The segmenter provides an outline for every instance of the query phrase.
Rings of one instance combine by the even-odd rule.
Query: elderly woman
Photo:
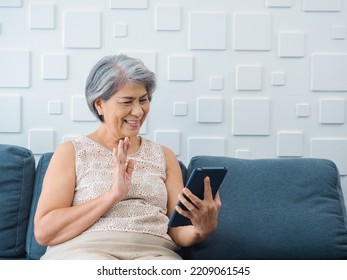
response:
[[[115,55],[102,58],[92,69],[87,79],[85,93],[88,105],[93,114],[100,120],[100,126],[93,132],[62,144],[56,149],[46,173],[35,217],[35,237],[40,244],[49,246],[42,259],[181,259],[176,252],[178,247],[189,246],[203,240],[215,230],[221,203],[218,194],[213,200],[208,176],[204,181],[205,196],[202,201],[184,187],[179,164],[173,152],[168,148],[138,135],[149,111],[152,98],[156,83],[154,74],[139,60],[123,55]],[[172,228],[168,228],[168,221],[175,208],[179,213],[191,220],[192,225]],[[178,199],[190,210],[186,211],[176,206]],[[183,196],[182,192],[189,198],[191,203]]]

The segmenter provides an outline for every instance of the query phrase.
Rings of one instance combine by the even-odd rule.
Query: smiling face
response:
[[[140,84],[125,84],[110,98],[107,100],[101,100],[100,98],[95,101],[95,106],[99,113],[103,116],[104,122],[103,124],[106,128],[108,133],[115,139],[121,139],[125,137],[134,137],[138,135],[141,127],[150,109],[150,103],[145,86]]]

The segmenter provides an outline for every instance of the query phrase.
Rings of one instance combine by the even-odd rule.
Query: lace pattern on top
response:
[[[140,149],[134,154],[128,156],[128,159],[134,159],[135,163],[134,170],[132,176],[132,184],[128,195],[120,202],[111,207],[101,218],[86,231],[105,231],[110,230],[125,231],[147,233],[163,237],[172,240],[167,233],[168,216],[166,216],[167,210],[167,191],[165,183],[166,177],[166,163],[162,147],[158,144],[142,137]],[[114,165],[112,151],[109,150],[85,136],[71,140],[75,148],[76,156],[75,169],[76,167],[76,184],[73,205],[78,205],[101,195],[105,193],[111,187]]]

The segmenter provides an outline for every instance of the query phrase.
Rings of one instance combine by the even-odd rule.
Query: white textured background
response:
[[[143,136],[171,147],[180,159],[187,164],[192,156],[204,154],[249,158],[323,157],[333,160],[339,168],[346,197],[347,193],[347,138],[346,115],[347,70],[347,0],[125,0],[59,0],[54,1],[0,0],[0,143],[10,143],[30,148],[37,157],[44,152],[53,151],[58,143],[93,130],[99,125],[87,108],[84,98],[84,81],[91,67],[103,56],[122,52],[142,59],[148,67],[157,74],[158,84],[150,115],[142,130]]]

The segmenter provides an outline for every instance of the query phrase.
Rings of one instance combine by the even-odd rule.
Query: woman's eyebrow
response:
[[[129,96],[120,96],[119,99],[123,99],[132,100],[136,99],[136,98]],[[148,93],[144,94],[144,95],[139,97],[139,99],[141,99],[145,97],[148,97]]]

